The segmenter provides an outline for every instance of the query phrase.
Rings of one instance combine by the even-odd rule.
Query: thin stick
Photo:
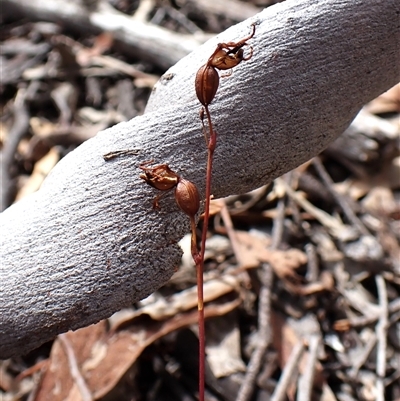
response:
[[[349,203],[345,197],[341,195],[334,189],[333,184],[334,184],[332,179],[327,172],[321,161],[319,157],[314,157],[316,158],[312,159],[313,165],[321,178],[324,182],[328,190],[342,209],[344,213],[353,226],[357,228],[361,234],[366,235],[366,236],[371,235],[368,230],[365,226],[363,222],[359,219]]]
[[[285,366],[280,379],[271,397],[271,401],[283,401],[286,397],[286,392],[289,385],[293,380],[295,373],[297,373],[297,367],[300,359],[304,351],[304,344],[303,340],[299,340],[297,344],[295,345]]]
[[[271,301],[271,291],[273,279],[273,270],[269,263],[264,263],[260,276],[262,283],[259,295],[259,305],[258,322],[259,330],[257,340],[257,346],[252,354],[246,371],[246,375],[240,388],[237,396],[236,401],[246,401],[250,399],[254,391],[254,383],[255,383],[267,349],[271,341],[271,327],[270,323]]]
[[[352,378],[356,379],[361,368],[366,362],[371,353],[375,347],[377,343],[377,337],[375,332],[372,337],[368,340],[366,345],[359,356],[353,360],[353,365],[349,372],[349,376]]]
[[[376,283],[380,308],[380,317],[375,329],[378,341],[377,348],[377,360],[376,365],[377,380],[376,384],[377,394],[377,401],[385,401],[385,388],[384,381],[386,373],[387,334],[388,324],[388,303],[386,286],[385,281],[382,275],[377,275],[375,279]]]
[[[309,337],[309,352],[307,364],[302,375],[299,380],[298,386],[297,401],[306,400],[311,400],[312,393],[317,362],[317,357],[319,344],[320,340],[318,335],[314,334]]]
[[[106,161],[107,161],[111,160],[120,156],[129,155],[135,155],[139,154],[140,150],[141,149],[129,149],[127,150],[115,151],[107,153],[108,154],[103,155],[103,159]]]

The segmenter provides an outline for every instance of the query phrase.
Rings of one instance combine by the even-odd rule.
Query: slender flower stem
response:
[[[196,264],[197,276],[198,304],[198,311],[199,317],[198,321],[199,339],[199,401],[204,401],[205,375],[205,330],[204,307],[203,282],[204,260],[205,251],[209,220],[209,216],[211,196],[212,165],[214,152],[216,145],[216,133],[213,128],[210,113],[207,105],[206,104],[205,109],[207,116],[210,134],[209,141],[207,146],[208,152],[206,178],[206,194],[205,205],[200,253],[194,259]]]
[[[203,264],[204,262],[205,246],[208,228],[209,220],[209,215],[211,196],[212,167],[214,153],[216,145],[216,133],[213,128],[210,113],[207,105],[205,109],[207,116],[210,133],[208,148],[207,170],[206,173],[206,187],[205,206],[203,224],[200,255]]]
[[[202,263],[200,263],[196,266],[197,278],[198,304],[198,319],[199,341],[199,401],[204,401],[205,391],[205,321],[204,316],[203,293],[203,272]]]
[[[200,117],[207,148],[208,152],[206,178],[206,193],[204,217],[200,252],[195,254],[192,242],[192,255],[196,265],[197,273],[198,301],[199,323],[199,401],[204,401],[205,371],[205,335],[203,285],[203,278],[205,247],[208,229],[210,208],[211,194],[212,169],[213,157],[216,146],[217,135],[213,128],[210,113],[208,107],[213,100],[219,86],[219,82],[220,78],[217,70],[229,70],[236,66],[243,61],[249,60],[253,53],[251,45],[250,48],[250,54],[245,57],[243,47],[249,45],[245,42],[254,36],[256,23],[252,23],[252,33],[241,41],[235,42],[219,43],[216,49],[207,62],[197,72],[195,80],[195,87],[197,98],[204,107],[200,110]],[[204,123],[204,112],[206,113],[208,122],[209,136],[207,134],[207,130]],[[192,241],[194,237],[192,234]]]
[[[204,252],[203,255],[198,251],[197,246],[196,224],[194,216],[190,218],[191,228],[191,251],[193,259],[196,265],[197,284],[198,300],[198,319],[199,341],[199,401],[204,401],[205,377],[205,325],[204,318],[203,285],[203,268]]]

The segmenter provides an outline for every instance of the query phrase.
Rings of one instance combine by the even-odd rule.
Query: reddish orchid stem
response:
[[[199,341],[199,401],[204,401],[205,383],[205,329],[204,306],[203,281],[204,260],[209,220],[209,216],[211,196],[212,165],[214,152],[216,145],[216,133],[213,129],[212,125],[211,116],[207,105],[206,104],[205,109],[207,116],[210,134],[208,145],[208,153],[206,177],[206,194],[201,243],[200,253],[194,258],[196,264],[197,276],[198,306],[198,319]]]
[[[196,265],[197,284],[198,302],[198,319],[199,341],[199,401],[204,401],[205,377],[205,330],[203,292],[203,267],[204,253],[198,252],[197,246],[196,223],[194,217],[190,219],[191,225],[191,253]]]
[[[210,113],[207,105],[206,104],[205,109],[208,121],[209,128],[210,134],[208,146],[208,157],[207,161],[206,182],[205,206],[203,224],[200,255],[201,257],[202,264],[204,264],[205,245],[206,241],[207,234],[209,221],[209,215],[211,196],[212,167],[214,153],[216,145],[216,133],[213,128]]]
[[[212,102],[219,85],[219,76],[216,69],[224,70],[229,69],[239,64],[241,61],[250,59],[252,55],[252,51],[248,57],[244,57],[242,47],[247,45],[246,41],[254,36],[255,30],[255,24],[252,24],[252,33],[244,39],[238,42],[230,42],[218,45],[206,64],[199,69],[196,75],[195,86],[197,97],[204,107],[200,113],[200,118],[202,123],[204,135],[208,152],[206,178],[205,205],[200,253],[195,252],[192,241],[192,255],[196,265],[197,275],[198,304],[199,346],[199,401],[204,401],[205,383],[205,329],[204,306],[203,281],[204,261],[206,241],[208,229],[210,209],[211,195],[212,169],[213,157],[216,146],[217,135],[213,128],[211,117],[208,106]],[[204,123],[204,110],[206,114],[208,122],[209,136],[207,134],[207,130]],[[194,223],[192,223],[192,233],[194,232]],[[196,237],[192,234],[192,240]]]

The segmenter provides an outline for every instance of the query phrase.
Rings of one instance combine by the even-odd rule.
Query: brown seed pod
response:
[[[200,206],[200,199],[198,191],[196,185],[189,181],[181,177],[175,189],[175,196],[176,202],[180,209],[186,214],[190,217],[194,217],[198,211]]]
[[[206,64],[201,67],[198,71],[196,75],[195,82],[195,88],[198,99],[205,107],[210,104],[215,96],[219,86],[219,75],[217,71],[210,65]]]

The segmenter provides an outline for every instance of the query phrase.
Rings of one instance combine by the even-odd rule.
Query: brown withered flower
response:
[[[153,206],[155,209],[159,209],[159,199],[167,192],[175,188],[174,194],[176,202],[180,209],[191,218],[194,218],[199,209],[200,203],[199,193],[195,184],[179,176],[179,175],[169,168],[168,164],[161,164],[150,167],[149,164],[153,163],[153,160],[142,163],[139,167],[144,172],[139,176],[149,185],[165,193],[157,196],[156,197],[153,202]]]

